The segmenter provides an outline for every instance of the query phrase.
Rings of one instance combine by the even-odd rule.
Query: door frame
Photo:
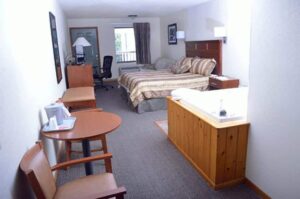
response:
[[[72,44],[72,37],[71,30],[74,29],[96,29],[97,44],[98,56],[98,62],[100,69],[101,67],[101,59],[100,55],[99,42],[98,27],[96,26],[88,26],[86,27],[69,27],[70,43],[72,53],[72,57],[73,56],[75,52],[74,52]]]

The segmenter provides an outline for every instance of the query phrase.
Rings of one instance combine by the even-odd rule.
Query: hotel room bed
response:
[[[123,74],[120,78],[119,83],[123,88],[127,91],[129,99],[135,109],[141,102],[146,100],[153,99],[164,98],[170,95],[172,90],[179,88],[190,88],[200,90],[206,90],[208,86],[208,78],[198,74],[187,73],[179,74],[174,74],[168,71],[149,71],[145,72],[136,72]]]
[[[139,113],[164,109],[166,109],[167,105],[165,97],[170,95],[171,91],[180,88],[190,88],[200,90],[207,90],[209,82],[209,77],[191,73],[174,74],[170,71],[162,70],[154,71],[148,70],[137,72],[127,73],[120,76],[119,81],[123,95],[127,99],[129,104]],[[221,59],[222,51],[222,42],[219,40],[213,40],[211,41],[200,41],[186,42],[186,57],[195,57],[215,59],[217,65],[212,73],[215,74],[221,75],[222,67]]]

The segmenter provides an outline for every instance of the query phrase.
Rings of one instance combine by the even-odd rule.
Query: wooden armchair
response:
[[[114,177],[112,173],[111,162],[112,155],[109,153],[96,156],[78,159],[62,163],[56,165],[51,168],[48,161],[43,149],[42,143],[39,141],[30,149],[26,152],[21,161],[20,166],[21,170],[26,174],[29,181],[37,198],[55,199],[60,198],[66,199],[70,198],[74,199],[78,198],[82,199],[87,198],[102,198],[104,199],[114,197],[118,199],[123,199],[126,192],[125,187],[117,187]],[[105,162],[106,172],[101,174],[82,177],[76,180],[67,183],[59,187],[56,186],[55,180],[52,174],[52,171],[64,168],[71,165],[93,161],[103,159]]]

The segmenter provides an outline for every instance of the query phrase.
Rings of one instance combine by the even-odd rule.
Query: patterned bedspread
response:
[[[142,101],[146,99],[157,98],[165,97],[170,95],[171,91],[180,88],[189,88],[201,90],[206,90],[208,86],[209,77],[205,77],[198,74],[187,73],[181,74],[174,74],[168,71],[148,71],[146,72],[138,72],[126,73],[120,76],[119,80],[119,84],[127,89],[129,93],[129,97],[134,107],[135,107]]]

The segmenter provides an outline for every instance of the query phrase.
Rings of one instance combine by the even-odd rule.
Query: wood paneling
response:
[[[170,140],[192,164],[209,183],[213,188],[217,189],[239,183],[243,181],[245,176],[245,168],[247,148],[248,131],[249,123],[245,122],[235,123],[229,122],[218,126],[214,123],[210,123],[208,119],[204,117],[199,113],[196,114],[190,111],[179,102],[175,101],[168,97],[168,123],[169,129],[168,136]]]
[[[216,163],[217,161],[216,168],[216,185],[225,181],[225,173],[226,155],[226,142],[227,134],[226,129],[220,129],[217,131],[216,129],[217,135],[217,141],[216,158]]]
[[[243,146],[247,146],[248,136],[248,130],[247,126],[240,126],[239,129],[237,145],[237,166],[235,176],[237,178],[241,178],[245,177],[245,173],[246,161],[244,157],[246,157],[247,152],[247,148]]]
[[[222,75],[222,41],[220,40],[209,40],[205,41],[187,41],[186,44],[186,57],[195,57],[197,56],[201,58],[211,58],[215,59],[217,63],[215,68],[212,73],[213,74]]]
[[[225,172],[225,180],[228,181],[232,180],[235,176],[237,151],[237,127],[227,128],[226,143],[226,147],[225,151],[226,153]]]

